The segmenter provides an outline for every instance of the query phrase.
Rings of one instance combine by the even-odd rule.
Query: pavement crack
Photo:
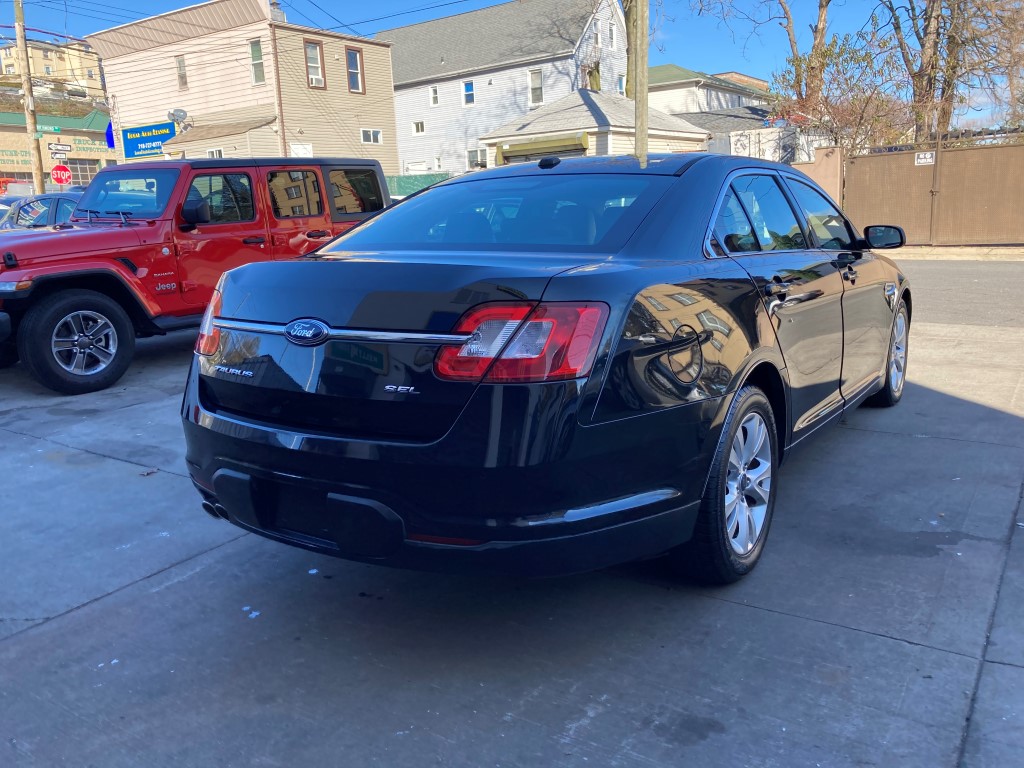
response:
[[[4,643],[24,633],[39,629],[52,621],[64,617],[164,573],[235,542],[251,534],[244,532],[218,544],[190,555],[161,568],[72,607],[53,616],[42,619],[37,623],[13,633],[0,640],[0,643]]]
[[[990,441],[976,440],[950,436],[934,435],[921,433],[909,434],[909,433],[853,426],[841,422],[838,426],[842,429],[880,434],[923,439],[932,439],[998,447],[1020,450],[1024,451],[1024,446]]]
[[[52,437],[35,435],[11,429],[3,426],[0,431],[41,441],[64,448],[124,463],[149,470],[154,470],[171,475],[186,478],[190,476],[185,472],[177,472],[134,461],[126,458],[105,453],[95,450],[65,443]]]

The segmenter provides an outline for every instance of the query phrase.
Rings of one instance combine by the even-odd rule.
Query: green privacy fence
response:
[[[388,188],[392,196],[406,196],[418,191],[430,185],[450,178],[451,174],[445,173],[432,173],[428,174],[415,174],[391,176],[386,177]]]

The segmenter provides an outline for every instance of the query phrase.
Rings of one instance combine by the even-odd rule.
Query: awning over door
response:
[[[546,156],[572,157],[585,155],[589,147],[589,134],[585,131],[576,133],[510,142],[498,142],[496,149],[496,165],[534,160]]]

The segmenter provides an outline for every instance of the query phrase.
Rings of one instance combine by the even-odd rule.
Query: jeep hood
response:
[[[155,242],[159,235],[159,229],[147,221],[126,226],[118,222],[103,222],[104,223],[63,225],[58,227],[0,230],[0,254],[13,253],[20,267],[41,265],[51,260],[71,256],[98,253],[110,254],[122,248],[134,248],[145,242]]]

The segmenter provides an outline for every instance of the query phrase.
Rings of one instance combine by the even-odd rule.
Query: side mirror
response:
[[[209,223],[211,219],[210,207],[208,202],[204,200],[187,200],[182,207],[182,217],[186,224],[181,228],[186,231],[193,229],[198,225]]]
[[[897,226],[887,225],[873,225],[865,228],[864,233],[864,238],[870,248],[875,249],[892,249],[902,247],[906,242],[906,237],[902,228]]]

